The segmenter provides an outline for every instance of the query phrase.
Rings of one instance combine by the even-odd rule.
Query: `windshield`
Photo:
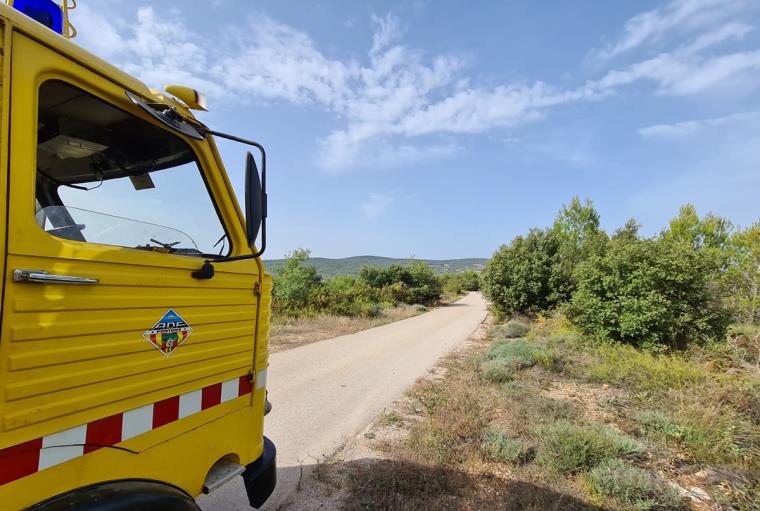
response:
[[[168,251],[193,255],[201,253],[195,241],[185,233],[173,228],[78,208],[62,206],[48,206],[37,210],[37,223],[49,234],[65,239],[159,251]]]
[[[174,133],[160,128],[137,115],[121,109],[72,85],[59,81],[47,81],[40,88],[37,154],[37,182],[36,193],[38,220],[44,221],[45,230],[52,235],[74,241],[138,248],[149,248],[181,255],[226,255],[230,249],[225,230],[213,201],[195,152],[185,141]]]

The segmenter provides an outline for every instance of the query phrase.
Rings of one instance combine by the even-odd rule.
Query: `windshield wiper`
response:
[[[155,239],[151,238],[150,241],[168,250],[172,250],[174,249],[172,248],[181,243],[181,241],[166,243],[159,241]]]

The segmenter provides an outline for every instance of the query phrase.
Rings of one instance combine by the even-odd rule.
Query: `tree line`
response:
[[[757,325],[760,320],[760,221],[744,229],[736,227],[727,219],[711,214],[700,217],[693,206],[685,204],[659,235],[648,237],[640,236],[640,226],[633,218],[610,235],[601,228],[599,214],[589,200],[583,202],[577,197],[559,211],[553,224],[547,228],[535,228],[498,249],[482,272],[482,289],[496,316],[531,315],[559,309],[582,332],[588,335],[644,347],[684,347],[687,343],[722,338],[731,323]]]
[[[479,288],[478,274],[471,270],[447,274],[437,275],[429,265],[422,261],[412,261],[407,264],[396,264],[383,268],[363,265],[358,276],[341,276],[325,279],[318,274],[316,267],[308,264],[310,253],[304,249],[297,249],[288,255],[283,265],[274,273],[273,304],[273,313],[292,317],[325,314],[354,317],[374,317],[380,315],[384,309],[400,305],[434,306],[445,296],[456,296]]]

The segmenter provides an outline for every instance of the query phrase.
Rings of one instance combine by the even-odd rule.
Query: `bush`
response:
[[[273,310],[289,315],[297,315],[316,312],[312,299],[323,283],[315,267],[304,265],[310,254],[308,250],[298,249],[286,256],[286,260],[275,276],[273,291]]]
[[[480,373],[482,378],[486,381],[493,383],[504,383],[510,381],[514,374],[514,369],[510,366],[506,364],[501,360],[485,360],[480,363]]]
[[[732,237],[731,241],[728,267],[723,279],[728,302],[732,307],[736,317],[739,322],[757,325],[760,321],[760,220],[745,230],[736,232]]]
[[[495,427],[489,427],[484,431],[481,441],[481,447],[485,454],[493,461],[513,463],[519,463],[528,461],[530,451],[521,440],[512,438],[504,431]]]
[[[499,318],[511,315],[537,312],[554,306],[558,303],[551,298],[552,292],[550,285],[553,258],[557,251],[558,243],[556,237],[544,230],[532,229],[526,237],[519,236],[512,241],[510,245],[503,245],[491,258],[482,273],[482,290],[485,296],[491,303],[494,314]]]
[[[607,427],[597,424],[581,426],[565,421],[559,421],[543,429],[539,432],[542,442],[542,448],[537,461],[562,473],[569,473],[593,467],[603,461],[621,456],[628,456],[642,453],[643,447],[636,440]]]
[[[551,369],[556,361],[554,356],[541,346],[522,340],[510,340],[508,341],[498,341],[493,343],[480,362],[480,371],[483,379],[493,383],[503,383],[511,380],[515,372],[538,364]]]
[[[465,270],[460,272],[443,274],[439,277],[442,283],[444,293],[452,295],[461,295],[467,292],[476,291],[480,290],[480,278],[477,272],[470,270]]]
[[[402,303],[410,305],[420,304],[429,306],[434,305],[440,300],[443,291],[441,281],[435,274],[429,265],[421,261],[414,261],[406,265],[392,265],[386,268],[380,268],[365,266],[360,270],[359,279],[367,285],[379,291],[382,298],[395,304]]]
[[[349,276],[338,276],[328,280],[314,295],[314,306],[318,307],[320,311],[332,314],[353,317],[376,317],[380,315],[382,310],[379,292],[354,278]]]
[[[511,320],[503,326],[494,327],[493,332],[494,334],[500,337],[509,338],[516,338],[523,337],[530,331],[530,326],[526,323],[516,320]]]
[[[600,495],[613,498],[620,502],[627,504],[638,510],[645,511],[655,509],[661,510],[670,509],[682,509],[681,499],[675,490],[649,472],[638,468],[618,459],[610,459],[601,463],[590,472],[589,481],[592,491]]]
[[[714,261],[707,252],[697,251],[690,245],[678,240],[672,241],[664,239],[627,241],[620,239],[611,241],[604,256],[593,256],[579,267],[577,289],[566,311],[571,322],[584,333],[603,338],[607,338],[641,347],[655,347],[659,345],[682,348],[690,341],[700,341],[723,336],[730,318],[716,294],[711,278],[715,270]]]

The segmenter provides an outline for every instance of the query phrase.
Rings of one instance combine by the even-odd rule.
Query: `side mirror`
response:
[[[266,228],[267,206],[266,181],[266,173],[265,166],[260,179],[257,165],[254,158],[249,151],[246,156],[245,185],[245,198],[246,232],[248,244],[253,246],[261,230],[261,245],[256,255],[259,256],[263,253],[266,247]]]

